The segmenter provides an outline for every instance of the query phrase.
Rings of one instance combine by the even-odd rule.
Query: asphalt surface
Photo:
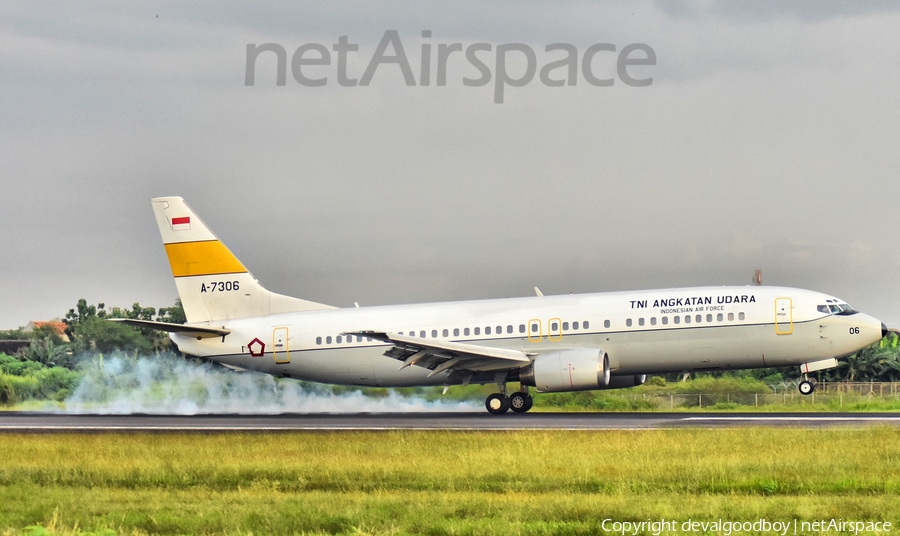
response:
[[[870,426],[900,426],[900,413],[613,413],[541,413],[493,415],[485,413],[412,413],[318,414],[239,415],[235,414],[169,415],[129,414],[125,415],[59,414],[28,412],[0,412],[0,433],[25,432],[233,432],[317,431],[330,430],[625,430],[691,428],[718,428],[755,426],[807,428],[836,427],[864,428]]]

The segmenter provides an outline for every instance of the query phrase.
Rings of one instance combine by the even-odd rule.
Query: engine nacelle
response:
[[[520,372],[520,382],[524,385],[536,387],[539,392],[557,392],[604,389],[609,385],[610,381],[609,359],[604,350],[584,348],[568,350],[542,355],[536,358],[532,364]]]

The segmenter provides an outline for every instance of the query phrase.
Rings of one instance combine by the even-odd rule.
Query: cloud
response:
[[[838,0],[803,0],[788,2],[773,0],[657,0],[653,3],[660,11],[672,17],[687,18],[705,16],[715,16],[731,22],[766,21],[781,18],[789,18],[807,22],[812,21],[819,21],[843,17],[856,17],[898,11],[900,6],[889,0],[872,0],[856,2],[846,2]]]

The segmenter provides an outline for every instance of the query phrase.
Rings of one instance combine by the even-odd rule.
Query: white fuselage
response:
[[[519,350],[531,356],[578,348],[599,348],[607,353],[612,376],[707,370],[728,370],[798,365],[828,358],[846,356],[882,338],[884,325],[864,313],[832,314],[820,309],[840,300],[818,292],[789,288],[748,286],[669,289],[305,311],[209,322],[196,325],[226,327],[232,332],[223,338],[197,339],[181,334],[171,334],[181,351],[232,366],[287,377],[327,383],[394,387],[461,383],[461,379],[443,371],[428,378],[430,371],[417,365],[401,369],[401,362],[384,355],[393,345],[364,337],[345,335],[350,332],[376,331]],[[486,374],[473,381],[491,382]]]

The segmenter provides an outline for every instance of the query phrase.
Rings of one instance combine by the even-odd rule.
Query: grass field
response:
[[[860,430],[749,429],[573,432],[354,432],[251,434],[38,434],[0,435],[0,534],[41,533],[260,534],[598,534],[604,518],[619,520],[673,519],[753,521],[840,519],[900,521],[900,430],[879,428]]]

